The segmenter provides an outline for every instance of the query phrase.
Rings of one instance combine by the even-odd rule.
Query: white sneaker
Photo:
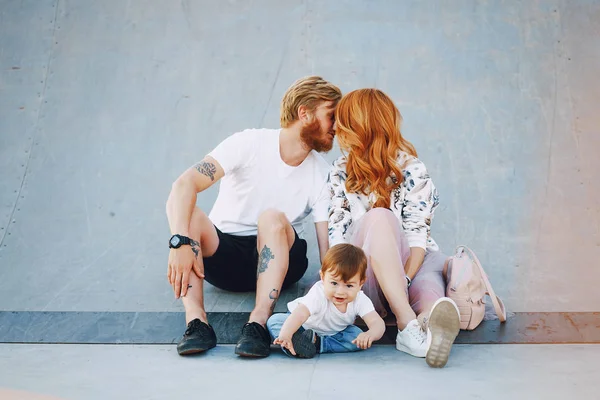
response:
[[[416,318],[408,323],[406,327],[401,332],[399,329],[396,339],[396,346],[397,350],[402,351],[416,357],[420,357],[422,358],[426,356],[428,348],[428,342],[427,333],[423,330],[421,325]]]
[[[429,366],[437,368],[441,368],[445,366],[448,360],[453,343],[460,330],[460,315],[458,307],[454,301],[446,297],[442,297],[435,302],[429,315],[428,326],[428,333],[430,336],[430,345],[426,355],[426,361]]]

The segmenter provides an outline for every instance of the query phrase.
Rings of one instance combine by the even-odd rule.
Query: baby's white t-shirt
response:
[[[360,290],[355,300],[347,304],[347,311],[343,313],[337,309],[333,303],[326,298],[322,281],[318,281],[312,287],[306,295],[288,303],[288,311],[293,312],[300,303],[306,306],[311,314],[307,321],[302,326],[306,329],[311,329],[320,335],[327,336],[333,335],[343,330],[354,323],[357,316],[363,317],[374,310],[373,302]]]
[[[262,212],[268,209],[275,209],[284,213],[300,237],[302,237],[304,219],[312,213],[314,222],[323,222],[328,220],[329,193],[326,184],[330,164],[317,152],[312,150],[301,164],[295,167],[287,164],[281,159],[279,138],[282,129],[249,129],[234,134],[227,138],[208,154],[220,164],[225,174],[221,180],[218,196],[208,217],[222,232],[241,236],[256,235],[258,218]]]

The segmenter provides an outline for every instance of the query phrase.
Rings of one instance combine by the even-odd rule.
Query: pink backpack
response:
[[[501,322],[506,322],[506,313],[504,305],[501,299],[497,297],[478,259],[472,250],[465,246],[458,246],[456,249],[456,254],[452,256],[448,268],[448,283],[446,293],[447,297],[451,298],[458,306],[460,314],[460,327],[464,330],[472,330],[476,328],[484,318],[485,312],[485,298],[486,294],[490,296],[496,313]]]

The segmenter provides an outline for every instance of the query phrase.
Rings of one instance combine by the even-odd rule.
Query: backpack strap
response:
[[[490,297],[492,301],[495,311],[500,321],[501,322],[505,322],[507,318],[505,307],[503,301],[496,295],[486,274],[479,260],[473,251],[469,247],[462,245],[464,246],[457,246],[457,251],[460,247],[462,250],[467,252],[480,271],[483,280],[486,287],[487,293]]]

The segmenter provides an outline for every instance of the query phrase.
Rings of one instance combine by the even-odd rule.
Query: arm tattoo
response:
[[[272,289],[272,290],[269,294],[269,298],[273,301],[271,305],[270,310],[271,314],[272,314],[276,305],[279,295],[279,291],[276,289]]]
[[[197,171],[211,179],[211,181],[214,181],[214,176],[216,172],[216,168],[214,164],[209,162],[202,161],[194,165],[194,167]]]
[[[192,239],[190,239],[190,242],[191,248],[194,253],[196,258],[198,258],[200,250],[200,243]]]
[[[270,260],[274,259],[274,256],[270,248],[269,248],[265,245],[263,249],[261,251],[259,255],[258,265],[257,270],[257,277],[263,272],[267,270],[268,264]]]

